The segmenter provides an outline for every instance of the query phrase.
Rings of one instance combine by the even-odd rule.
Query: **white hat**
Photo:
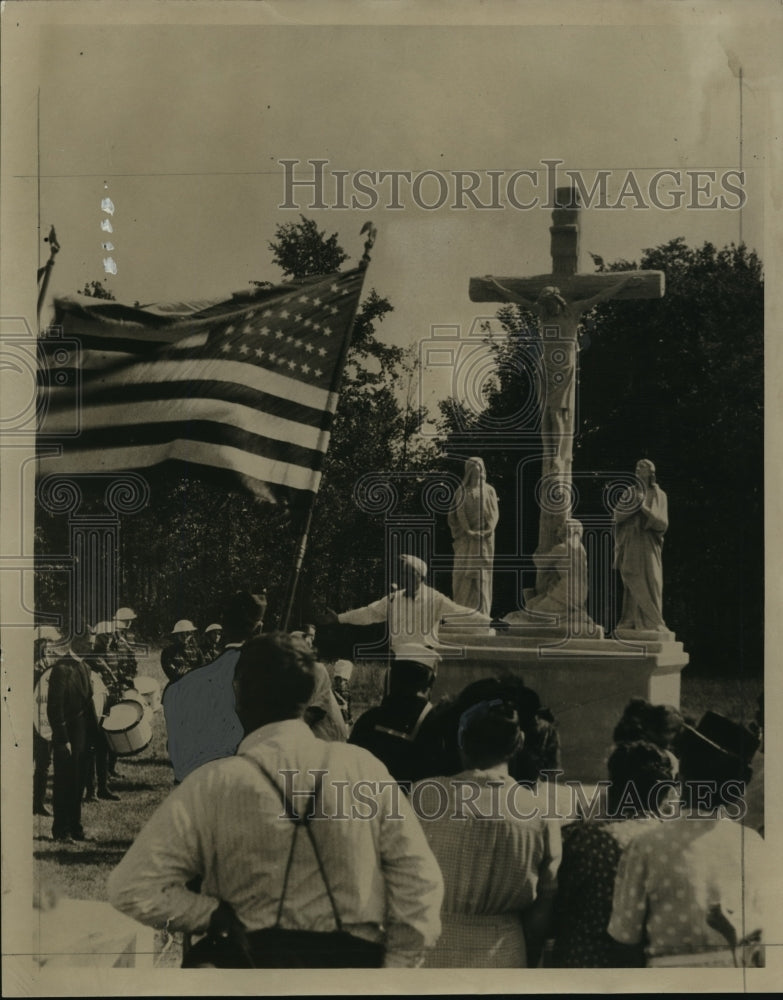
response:
[[[114,626],[116,630],[127,629],[132,621],[138,617],[133,610],[124,606],[116,612],[114,618]]]
[[[421,559],[409,554],[404,554],[399,556],[399,561],[416,571],[423,580],[427,576],[428,568],[426,563]]]
[[[171,634],[175,634],[198,631],[190,620],[178,620],[171,631]]]
[[[62,637],[58,629],[53,626],[47,625],[40,625],[35,627],[35,637],[36,641],[46,640],[52,642],[57,643],[61,641]]]
[[[436,671],[441,658],[438,652],[434,649],[419,643],[404,643],[394,648],[395,661],[405,660],[406,661],[413,661],[430,667]]]
[[[212,631],[222,631],[222,624],[214,623],[207,626],[204,633],[208,633]]]
[[[92,629],[95,635],[109,634],[115,631],[115,623],[107,620],[106,621],[102,621],[96,624]]]

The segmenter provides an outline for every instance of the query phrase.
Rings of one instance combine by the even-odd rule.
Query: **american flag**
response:
[[[69,298],[56,300],[54,324],[39,342],[39,474],[103,473],[145,469],[165,463],[185,464],[190,472],[218,475],[227,488],[240,486],[265,499],[278,499],[280,491],[317,492],[338,399],[339,385],[365,271],[361,268],[233,295],[229,300],[132,307],[112,301]]]

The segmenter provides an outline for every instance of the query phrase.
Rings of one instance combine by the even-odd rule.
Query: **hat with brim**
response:
[[[205,634],[213,631],[222,631],[222,625],[217,623],[210,624],[205,630]]]
[[[758,736],[746,727],[712,711],[708,711],[704,714],[696,727],[685,725],[682,739],[690,745],[712,750],[715,754],[739,760],[745,763],[750,763],[760,744]]]
[[[171,631],[171,635],[196,632],[196,628],[190,620],[178,620],[175,624]]]
[[[40,625],[35,627],[35,641],[47,641],[53,643],[58,643],[62,641],[62,637],[58,629],[50,625]]]
[[[394,663],[401,661],[410,661],[425,665],[436,673],[441,658],[436,650],[422,644],[412,643],[398,645],[394,650]]]

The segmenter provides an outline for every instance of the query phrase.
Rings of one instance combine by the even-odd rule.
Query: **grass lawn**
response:
[[[83,805],[83,822],[89,841],[70,844],[55,843],[50,839],[51,819],[34,817],[34,878],[37,884],[50,886],[63,895],[81,899],[106,900],[105,882],[108,874],[119,861],[151,813],[172,788],[173,776],[166,750],[166,738],[163,712],[154,715],[153,738],[149,747],[137,756],[121,758],[118,763],[119,778],[113,779],[113,787],[121,797],[120,802],[100,801]],[[683,674],[682,711],[698,719],[705,709],[709,708],[738,720],[753,719],[762,685],[762,678],[689,677],[687,671]],[[353,711],[355,717],[382,697],[383,671],[373,664],[357,664],[352,685],[354,696]],[[178,966],[180,958],[179,942],[175,940],[164,950],[164,935],[156,936],[157,964],[161,966]],[[139,673],[154,677],[164,689],[165,678],[159,665],[159,650],[152,650],[140,660]]]

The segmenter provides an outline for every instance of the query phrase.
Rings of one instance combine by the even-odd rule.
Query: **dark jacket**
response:
[[[53,665],[48,688],[47,714],[52,731],[52,743],[59,744],[76,741],[80,735],[94,732],[98,727],[92,695],[92,686],[89,667],[81,660],[69,653]]]

